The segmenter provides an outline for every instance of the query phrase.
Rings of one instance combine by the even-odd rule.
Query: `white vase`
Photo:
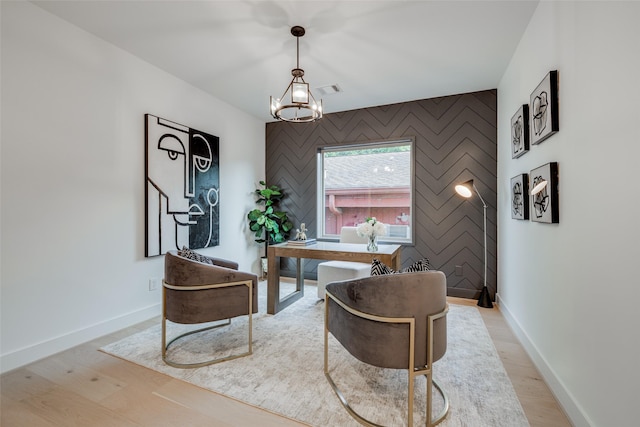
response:
[[[372,236],[368,236],[367,251],[372,252],[377,252],[378,250],[377,236],[375,235],[370,235]]]

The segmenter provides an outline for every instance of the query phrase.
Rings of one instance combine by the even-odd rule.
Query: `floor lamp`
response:
[[[493,306],[487,286],[487,205],[474,184],[473,179],[472,179],[461,184],[456,185],[455,188],[456,191],[461,197],[470,198],[473,194],[472,188],[480,199],[483,205],[484,215],[484,282],[482,290],[478,300],[478,304],[476,305],[486,308],[492,308]]]

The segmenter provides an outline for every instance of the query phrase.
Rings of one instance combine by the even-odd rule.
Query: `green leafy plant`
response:
[[[281,243],[287,240],[290,231],[293,227],[292,223],[285,212],[277,210],[277,205],[285,195],[277,185],[267,186],[265,181],[260,181],[261,188],[254,190],[257,197],[256,204],[263,205],[262,209],[258,208],[254,209],[248,213],[247,217],[249,221],[250,230],[254,232],[256,238],[255,241],[265,245],[265,256],[266,258],[268,245],[276,243]]]

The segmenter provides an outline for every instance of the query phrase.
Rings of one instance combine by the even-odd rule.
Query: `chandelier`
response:
[[[270,111],[272,116],[279,120],[298,123],[305,122],[312,122],[321,118],[323,114],[322,109],[322,100],[317,102],[311,92],[308,83],[303,79],[304,71],[299,66],[299,38],[305,34],[305,29],[300,26],[295,26],[291,28],[291,33],[296,39],[296,67],[291,72],[293,78],[281,97],[278,98],[270,97]]]

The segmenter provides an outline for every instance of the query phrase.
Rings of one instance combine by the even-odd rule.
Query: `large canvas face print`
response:
[[[546,139],[559,130],[558,91],[558,71],[550,71],[534,91],[530,94],[530,116],[531,144],[538,144]]]
[[[531,217],[532,221],[547,223],[559,223],[558,169],[558,165],[555,161],[532,170],[530,174],[531,184]],[[541,191],[536,192],[537,188]]]
[[[529,110],[527,104],[521,106],[511,120],[512,157],[513,158],[519,157],[529,151]]]
[[[525,220],[529,219],[529,208],[528,185],[528,174],[521,174],[511,179],[511,198],[512,202],[511,215],[513,219]]]
[[[215,136],[146,113],[145,118],[146,158],[146,203],[145,207],[146,227],[145,256],[149,257],[163,254],[172,249],[180,249],[184,246],[195,249],[219,245],[219,138]]]

